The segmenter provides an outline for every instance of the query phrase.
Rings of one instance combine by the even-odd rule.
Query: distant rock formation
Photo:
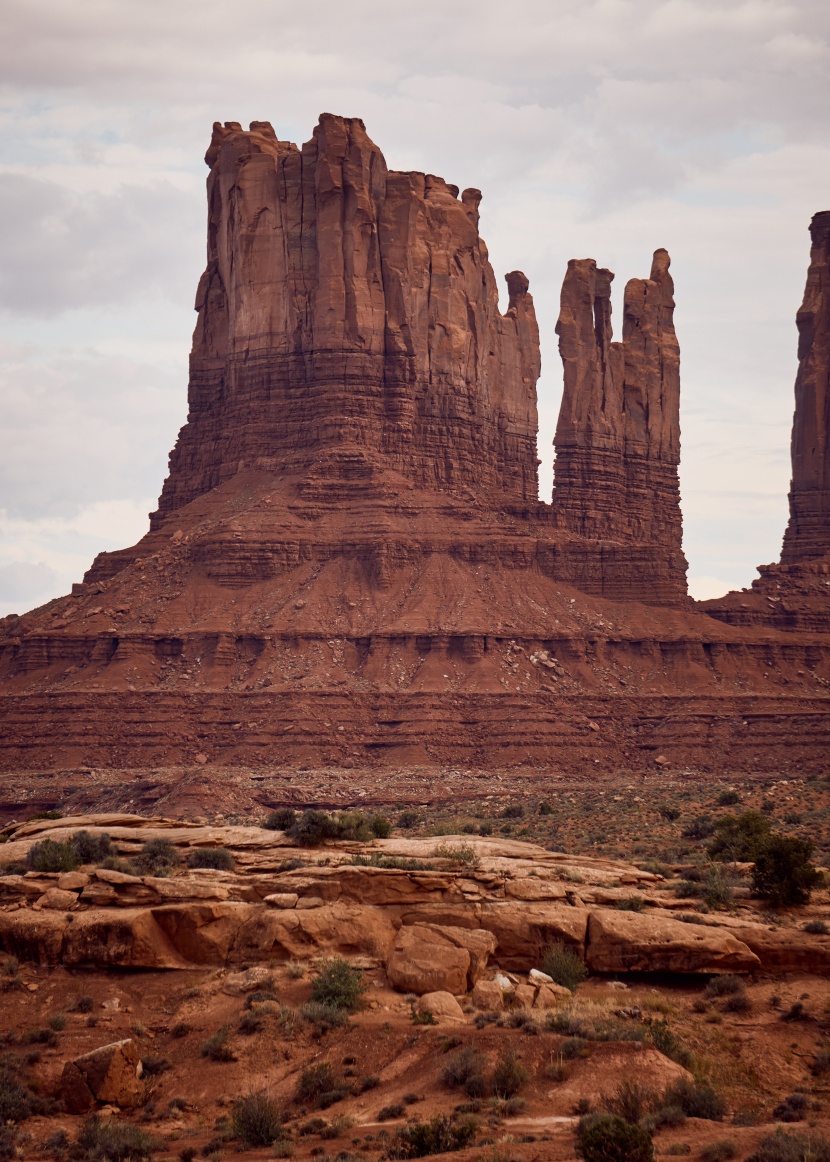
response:
[[[656,250],[649,279],[631,279],[625,288],[623,342],[612,342],[610,293],[613,274],[589,259],[570,261],[563,286],[557,331],[564,368],[564,391],[555,438],[553,509],[556,525],[581,537],[638,546],[639,561],[634,573],[639,584],[648,584],[650,599],[666,604],[682,603],[686,595],[686,561],[682,551],[682,521],[677,470],[680,456],[679,397],[679,346],[673,324],[674,299],[668,252]],[[589,591],[621,596],[631,581],[631,562],[599,551],[587,562],[586,575],[573,581]]]
[[[799,335],[794,417],[791,438],[792,476],[789,498],[790,513],[779,563],[758,566],[759,576],[749,590],[728,592],[724,597],[700,603],[701,608],[714,617],[736,626],[770,626],[789,631],[830,633],[830,210],[814,214],[810,227],[812,245],[804,298],[795,318]]]
[[[504,317],[499,313],[497,284],[478,227],[479,190],[459,190],[434,175],[391,171],[360,120],[324,114],[304,147],[278,140],[269,122],[215,124],[208,153],[208,263],[197,292],[198,320],[193,340],[188,419],[173,452],[154,527],[170,514],[243,470],[258,469],[281,475],[314,472],[332,493],[339,480],[364,480],[379,471],[396,471],[420,488],[464,486],[482,494],[496,489],[511,501],[537,500],[536,385],[540,368],[538,330],[527,280],[519,271],[508,274],[509,306]]]
[[[810,228],[812,247],[804,299],[796,317],[799,336],[798,355],[799,365],[795,386],[795,411],[792,434],[792,481],[789,496],[790,516],[783,543],[781,563],[791,565],[823,557],[830,552],[830,210],[814,215]]]

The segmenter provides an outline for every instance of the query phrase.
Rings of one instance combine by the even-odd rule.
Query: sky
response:
[[[540,322],[543,366],[539,385],[541,497],[550,500],[553,432],[561,393],[561,368],[554,331],[561,283],[569,258],[590,256],[616,272],[613,303],[619,324],[625,281],[648,275],[653,250],[666,246],[672,256],[681,349],[682,501],[691,593],[701,599],[751,584],[757,565],[778,559],[785,521],[796,348],[794,317],[804,289],[811,214],[830,208],[830,6],[823,0],[420,0],[418,4],[273,0],[1,0],[0,25],[0,614],[25,611],[69,590],[99,551],[132,544],[146,531],[178,429],[186,418],[187,359],[194,322],[193,299],[205,252],[205,152],[214,120],[270,120],[283,140],[307,141],[321,111],[361,117],[392,168],[425,170],[483,191],[481,227],[498,278],[518,267],[528,275]]]

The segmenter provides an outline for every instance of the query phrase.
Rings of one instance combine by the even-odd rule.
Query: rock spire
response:
[[[303,148],[278,140],[269,122],[216,124],[208,152],[208,258],[195,301],[198,314],[191,357],[188,421],[178,438],[154,523],[247,468],[281,476],[306,474],[312,466],[335,495],[338,481],[370,480],[380,472],[399,472],[418,488],[466,487],[517,502],[537,499],[536,382],[539,372],[538,330],[527,280],[519,271],[508,274],[509,308],[499,313],[497,284],[478,227],[479,190],[459,190],[433,174],[391,171],[360,120],[324,114]]]
[[[814,215],[810,228],[812,246],[804,298],[796,317],[799,335],[798,354],[799,364],[795,386],[795,410],[791,440],[792,480],[789,496],[790,516],[783,543],[781,564],[792,565],[822,557],[830,552],[830,210]]]
[[[656,250],[649,279],[630,279],[625,290],[622,342],[612,342],[610,293],[614,275],[590,259],[570,261],[563,286],[557,331],[564,368],[564,391],[556,433],[553,508],[557,526],[584,538],[639,546],[640,585],[648,587],[650,599],[670,604],[686,598],[686,562],[682,552],[682,521],[679,503],[679,347],[673,323],[674,299],[668,252]],[[610,543],[607,552],[594,555],[593,576],[582,577],[579,583],[590,590],[616,597],[628,585],[632,556],[613,552]]]

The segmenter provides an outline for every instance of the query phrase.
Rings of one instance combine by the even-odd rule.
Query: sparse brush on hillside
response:
[[[441,1113],[427,1122],[415,1122],[399,1130],[389,1147],[387,1155],[389,1159],[413,1159],[462,1150],[471,1145],[479,1129],[478,1120],[471,1116],[454,1117]]]
[[[361,1008],[366,985],[361,970],[353,968],[343,957],[334,957],[321,965],[311,984],[311,1002],[349,1012],[354,1012]]]
[[[214,848],[199,848],[190,853],[187,860],[188,867],[194,869],[209,869],[225,871],[230,871],[234,869],[235,863],[232,853],[224,847],[216,847]]]
[[[376,838],[387,838],[392,828],[391,822],[385,817],[379,814],[368,816],[360,811],[342,811],[331,814],[313,809],[303,811],[286,830],[287,835],[301,846],[311,847],[320,845],[328,840],[348,840],[366,842]]]
[[[652,1162],[654,1155],[653,1143],[647,1129],[637,1124],[633,1124],[614,1114],[593,1113],[582,1117],[578,1125],[575,1142],[576,1152],[587,1162]]]
[[[175,847],[170,841],[163,838],[157,838],[146,841],[139,852],[134,858],[134,863],[142,874],[160,877],[168,876],[173,869],[179,865],[180,859]]]
[[[541,970],[551,977],[556,983],[573,991],[588,975],[588,968],[575,951],[569,948],[560,940],[547,946],[542,956],[540,966]]]
[[[259,1147],[267,1147],[284,1137],[283,1117],[278,1103],[264,1092],[260,1092],[247,1095],[235,1101],[231,1115],[231,1127],[235,1136],[239,1141],[243,1148],[252,1149]]]

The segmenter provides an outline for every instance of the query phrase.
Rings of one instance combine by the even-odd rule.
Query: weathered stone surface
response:
[[[497,945],[495,956],[500,967],[517,972],[527,972],[540,963],[545,946],[556,941],[562,941],[581,955],[584,951],[588,922],[589,909],[561,904],[530,903],[519,906],[514,903],[488,903],[482,905],[479,923],[496,937]]]
[[[140,1057],[137,1045],[131,1038],[105,1045],[66,1064],[61,1083],[62,1095],[70,1112],[80,1113],[91,1107],[86,1098],[87,1093],[96,1101],[128,1108],[139,1104],[142,1094]]]
[[[414,925],[400,928],[386,966],[387,977],[395,989],[420,995],[438,991],[460,994],[466,992],[471,959],[469,950],[443,936],[437,927]]]
[[[521,983],[515,987],[513,994],[513,1005],[518,1008],[528,1010],[534,1007],[534,1003],[536,998],[536,990],[532,985]]]
[[[462,1008],[452,993],[445,991],[436,991],[422,995],[418,1003],[418,1008],[422,1011],[430,1014],[440,1022],[448,1020],[453,1021],[464,1021],[465,1017]]]
[[[571,991],[555,983],[538,985],[536,993],[532,1008],[546,1010],[556,1008],[571,999],[572,995]]]
[[[649,279],[633,279],[626,285],[622,343],[612,343],[610,294],[613,274],[590,259],[570,261],[563,286],[557,331],[564,368],[564,391],[554,443],[556,448],[553,509],[557,526],[603,545],[574,559],[572,581],[587,592],[670,605],[687,604],[686,562],[682,552],[682,521],[679,503],[679,349],[673,323],[674,298],[667,251],[657,250]]]
[[[472,1001],[476,1008],[482,1011],[498,1011],[504,1008],[504,994],[497,981],[479,980],[475,985],[472,991]]]
[[[590,971],[606,973],[638,971],[688,973],[731,973],[750,972],[760,967],[760,960],[744,943],[728,932],[698,925],[622,911],[597,909],[591,913],[588,924],[587,963]]]
[[[75,892],[62,890],[58,887],[50,887],[37,901],[37,907],[59,911],[66,911],[76,907],[79,900]]]
[[[755,926],[731,928],[736,938],[742,941],[758,957],[765,972],[808,973],[825,976],[830,972],[830,939],[797,931],[772,930]]]

